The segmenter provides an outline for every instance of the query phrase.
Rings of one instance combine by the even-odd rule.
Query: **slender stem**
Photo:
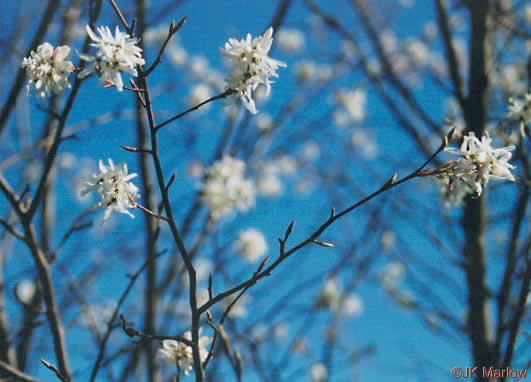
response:
[[[220,94],[210,98],[191,108],[181,113],[180,113],[173,117],[155,126],[155,131],[174,121],[180,118],[193,111],[198,109],[203,106],[211,102],[216,100],[225,98],[237,92],[235,91],[237,90],[230,89],[230,88]]]

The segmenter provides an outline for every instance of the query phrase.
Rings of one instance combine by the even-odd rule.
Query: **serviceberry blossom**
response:
[[[328,376],[328,370],[326,366],[322,363],[316,363],[311,366],[310,370],[310,374],[313,382],[324,382],[327,380]]]
[[[159,351],[160,358],[174,364],[187,375],[194,369],[193,352],[192,347],[181,342],[169,339],[169,340],[162,340],[162,347]],[[200,336],[198,343],[201,363],[205,361],[208,355],[207,346],[211,343],[212,339],[206,336]],[[192,341],[191,331],[186,331],[183,336],[187,340]],[[201,333],[201,328],[198,332]]]
[[[334,277],[327,280],[321,289],[316,299],[316,308],[329,310],[340,316],[359,316],[363,310],[363,302],[359,296],[355,294],[346,295],[342,289],[342,287],[338,279]]]
[[[231,59],[232,63],[232,67],[226,80],[228,89],[233,89],[241,99],[245,107],[253,114],[257,113],[256,106],[252,97],[254,92],[260,83],[266,86],[266,94],[269,94],[271,81],[269,77],[279,77],[276,72],[279,67],[287,67],[286,63],[270,58],[268,54],[272,44],[273,27],[270,27],[263,35],[253,39],[248,33],[246,39],[238,40],[231,38],[229,40],[221,50],[221,53]]]
[[[514,166],[508,162],[512,155],[511,151],[514,150],[514,146],[510,146],[494,149],[491,145],[492,140],[487,131],[480,141],[473,132],[469,132],[469,134],[463,138],[463,142],[459,150],[452,148],[446,148],[445,150],[461,156],[458,160],[447,165],[445,171],[439,176],[449,184],[451,189],[455,186],[456,182],[461,182],[464,187],[468,187],[469,193],[473,193],[478,198],[488,183],[489,179],[507,179],[513,181],[515,180],[511,172]]]
[[[233,158],[229,156],[224,156],[223,158],[215,162],[212,166],[205,170],[205,177],[201,189],[201,200],[209,206],[211,218],[217,220],[230,214],[236,209],[245,212],[255,204],[256,192],[254,182],[245,178],[245,163],[238,159]]]
[[[68,81],[69,74],[74,70],[74,66],[71,61],[66,60],[71,50],[69,46],[61,46],[54,49],[52,45],[46,42],[37,47],[37,51],[31,51],[30,56],[22,59],[21,67],[26,69],[26,73],[29,78],[27,86],[28,95],[32,87],[35,87],[35,92],[38,97],[44,99],[52,92],[57,95],[61,94],[65,88],[70,88],[70,84]]]
[[[104,216],[104,221],[108,218],[113,210],[127,214],[134,218],[134,217],[128,210],[136,207],[135,199],[139,197],[138,189],[134,184],[129,181],[138,175],[135,173],[129,175],[127,165],[123,163],[115,166],[112,160],[108,159],[109,166],[107,168],[100,159],[99,164],[100,173],[92,175],[92,181],[85,181],[87,187],[81,191],[81,195],[83,196],[92,191],[97,191],[100,201],[95,204],[94,208],[106,208]]]
[[[531,123],[531,89],[521,98],[515,98],[511,97],[508,101],[509,103],[509,110],[508,117],[520,121],[520,127],[521,135],[525,137],[525,126]]]
[[[235,244],[236,249],[238,253],[246,262],[253,263],[257,262],[262,256],[264,256],[268,249],[268,245],[262,232],[256,229],[251,228],[244,231],[240,232],[237,240]]]
[[[119,92],[123,90],[123,82],[121,76],[121,72],[126,72],[136,77],[138,75],[136,65],[144,65],[145,62],[141,55],[142,49],[137,46],[138,39],[132,38],[126,33],[120,32],[119,27],[116,26],[114,37],[109,28],[105,26],[97,28],[98,37],[87,24],[86,29],[89,36],[94,42],[90,45],[98,49],[96,56],[92,56],[84,54],[80,54],[80,58],[91,63],[78,74],[79,78],[85,78],[93,72],[96,72],[100,78],[100,82],[109,82],[115,85]]]

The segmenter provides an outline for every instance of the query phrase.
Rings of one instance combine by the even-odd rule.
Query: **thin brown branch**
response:
[[[155,261],[159,257],[163,255],[167,251],[164,251],[148,259],[141,267],[140,267],[136,273],[130,276],[130,280],[126,288],[122,294],[107,324],[107,328],[99,347],[98,354],[94,365],[91,374],[90,381],[94,382],[97,375],[101,365],[101,363],[105,354],[105,348],[111,333],[114,328],[113,324],[125,300],[133,286],[136,281],[143,271],[147,268],[150,263]]]
[[[230,88],[220,94],[210,98],[187,110],[155,126],[156,131],[168,124],[182,117],[191,112],[196,110],[205,105],[211,102],[216,100],[225,98],[237,92]]]
[[[150,65],[148,69],[145,70],[145,75],[147,76],[160,64],[162,56],[165,50],[167,45],[173,36],[179,31],[186,21],[188,17],[183,17],[175,27],[174,21],[171,22],[169,29],[168,34],[160,49],[158,54],[154,62]]]
[[[33,377],[17,369],[11,365],[3,361],[0,361],[0,369],[13,377],[18,381],[27,382],[41,382],[40,380]]]
[[[201,314],[218,302],[231,295],[243,289],[248,288],[264,277],[271,275],[272,271],[286,259],[301,249],[312,243],[330,226],[336,221],[345,215],[383,193],[397,186],[414,178],[421,176],[423,170],[447,145],[449,140],[446,136],[444,141],[436,151],[419,167],[414,171],[400,180],[396,181],[396,175],[393,176],[377,190],[361,200],[347,208],[336,214],[334,210],[328,219],[323,223],[307,238],[286,252],[281,251],[280,256],[269,267],[254,273],[252,277],[236,286],[224,292],[220,293],[199,308],[200,315]],[[455,129],[452,129],[448,135],[450,138]],[[287,233],[293,230],[288,227]]]
[[[56,366],[50,363],[43,359],[39,360],[44,364],[44,366],[54,372],[58,379],[64,382],[70,382],[70,379],[65,376],[58,370]]]

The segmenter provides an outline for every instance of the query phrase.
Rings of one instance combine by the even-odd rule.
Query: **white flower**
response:
[[[406,42],[405,49],[415,64],[422,65],[426,63],[428,59],[429,55],[429,50],[426,44],[422,41],[415,39],[411,39]]]
[[[273,119],[269,114],[263,113],[256,118],[256,126],[259,130],[264,131],[270,130],[273,126]]]
[[[509,105],[509,110],[508,117],[520,121],[520,127],[521,135],[525,137],[525,126],[531,123],[531,89],[521,98],[514,98],[512,97],[508,99]]]
[[[358,295],[354,294],[346,295],[343,291],[338,279],[334,277],[327,280],[321,289],[316,300],[316,307],[322,309],[326,309],[331,311],[340,316],[359,316],[363,310],[363,301]]]
[[[112,82],[120,92],[123,90],[123,82],[121,76],[121,72],[127,72],[134,76],[138,75],[136,68],[137,65],[144,65],[145,62],[141,55],[142,50],[136,45],[138,41],[136,38],[131,38],[128,34],[120,32],[119,27],[116,26],[114,37],[109,28],[105,26],[97,28],[100,37],[97,36],[87,24],[86,29],[88,34],[94,42],[90,45],[98,49],[96,56],[80,54],[81,59],[92,63],[80,72],[78,76],[82,78],[86,77],[94,71],[100,76],[100,82]]]
[[[85,326],[101,334],[105,332],[108,322],[112,317],[112,315],[116,306],[116,302],[111,300],[99,304],[91,305],[84,305],[80,314],[80,323]]]
[[[370,160],[375,158],[378,154],[379,150],[378,145],[373,136],[370,135],[365,129],[361,128],[354,128],[352,131],[351,142],[354,148],[360,150],[364,157]]]
[[[181,342],[169,339],[169,340],[162,340],[163,347],[159,350],[159,354],[162,359],[175,364],[187,375],[194,369],[193,352],[192,347]],[[211,342],[212,339],[206,336],[200,336],[198,343],[201,363],[205,361],[208,355],[207,347]],[[192,341],[191,331],[186,331],[183,336],[186,340]],[[198,333],[201,334],[201,328]]]
[[[273,162],[267,162],[259,167],[257,182],[257,188],[261,194],[268,196],[277,196],[283,192],[283,184],[281,179],[279,175],[280,170],[278,165]]]
[[[86,181],[86,188],[80,192],[82,196],[94,190],[97,191],[100,201],[96,203],[95,208],[106,208],[104,216],[104,221],[108,218],[113,210],[127,214],[132,217],[134,217],[128,210],[136,207],[135,199],[139,197],[138,189],[130,180],[137,176],[137,173],[128,174],[127,165],[123,163],[115,167],[113,160],[108,159],[109,166],[107,168],[100,159],[99,164],[100,173],[92,175],[92,181]]]
[[[403,264],[399,262],[393,262],[388,264],[384,270],[381,279],[382,284],[385,289],[389,291],[397,288],[398,283],[402,280],[405,273],[405,268]]]
[[[340,293],[341,293],[339,284],[337,278],[331,278],[326,281],[321,290],[317,298],[317,307],[328,309],[337,303],[340,297]]]
[[[29,305],[34,297],[36,292],[36,286],[33,280],[25,279],[16,284],[16,295],[21,302],[26,305]]]
[[[220,160],[216,161],[212,166],[205,171],[205,179],[201,187],[201,200],[209,206],[212,219],[217,220],[230,214],[235,208],[243,212],[245,212],[252,207],[255,203],[256,192],[254,183],[250,180],[246,179],[244,175],[245,169],[245,163],[238,159],[233,158],[229,156],[225,156]]]
[[[310,373],[313,381],[318,382],[323,382],[327,380],[328,376],[328,370],[324,364],[320,363],[316,363],[311,366]]]
[[[336,100],[339,105],[343,107],[352,121],[362,121],[365,117],[365,112],[367,100],[367,96],[366,92],[362,89],[354,89],[349,91],[341,90],[336,93]]]
[[[311,61],[300,61],[296,66],[296,74],[298,82],[302,84],[310,81],[314,79],[315,75],[316,75],[317,67],[315,63]]]
[[[266,94],[269,94],[271,81],[269,77],[279,77],[276,72],[278,68],[287,66],[285,63],[271,58],[268,55],[272,42],[273,29],[271,27],[261,36],[253,39],[248,33],[246,39],[238,40],[230,38],[221,51],[222,54],[230,58],[232,62],[232,67],[226,81],[229,89],[235,90],[240,97],[244,105],[251,113],[256,114],[257,112],[255,103],[252,97],[252,92],[261,84],[266,85]]]
[[[341,315],[353,317],[360,316],[363,311],[363,301],[358,295],[354,294],[346,297],[342,302],[340,310]]]
[[[202,83],[196,85],[191,89],[189,93],[187,102],[190,107],[193,107],[208,99],[212,97],[210,87]],[[197,111],[203,112],[209,109],[210,104],[206,104],[206,105]]]
[[[68,76],[74,69],[72,62],[66,59],[70,53],[70,47],[66,46],[61,46],[54,49],[52,45],[48,43],[44,43],[37,47],[37,51],[31,51],[30,57],[23,58],[21,66],[26,69],[26,73],[29,78],[27,86],[28,95],[32,87],[35,87],[35,91],[37,96],[43,99],[52,92],[57,95],[61,94],[65,88],[71,88],[68,80]]]
[[[256,229],[251,228],[246,230],[239,233],[238,239],[235,244],[235,246],[240,256],[246,261],[250,263],[254,263],[264,256],[268,249],[268,246],[264,236],[260,231]]]
[[[248,315],[247,305],[252,301],[252,297],[248,294],[244,294],[236,301],[229,311],[228,316],[232,318],[246,318]],[[225,308],[228,308],[235,298],[231,299],[227,299],[223,300]]]
[[[289,53],[296,53],[304,48],[305,41],[304,34],[300,31],[296,29],[286,28],[281,28],[277,33],[276,37],[278,41],[280,48]]]
[[[393,249],[396,243],[396,235],[393,231],[387,230],[383,232],[380,238],[380,243],[381,247],[385,250],[389,250]]]
[[[473,132],[469,132],[469,134],[463,138],[463,142],[459,150],[450,147],[444,150],[461,155],[461,158],[451,164],[448,171],[444,173],[441,177],[447,180],[451,190],[455,186],[456,180],[464,183],[469,188],[469,192],[479,197],[490,179],[507,179],[511,181],[515,180],[511,172],[515,167],[508,162],[512,155],[511,151],[514,150],[514,146],[509,146],[496,149],[491,148],[491,139],[487,131],[480,141]]]

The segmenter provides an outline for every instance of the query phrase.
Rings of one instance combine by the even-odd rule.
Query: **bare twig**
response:
[[[100,368],[105,352],[105,348],[108,340],[113,329],[113,323],[115,320],[118,312],[134,284],[142,272],[146,269],[150,262],[155,261],[159,257],[167,251],[164,251],[147,260],[138,270],[135,274],[131,275],[129,283],[120,298],[107,325],[107,329],[100,344],[97,358],[92,370],[90,380],[91,382],[95,381],[95,379]]]
[[[3,361],[0,361],[0,370],[1,370],[7,373],[13,377],[18,381],[29,382],[41,382],[41,381],[33,377],[28,375],[9,364]]]
[[[168,34],[163,44],[160,49],[155,61],[151,64],[149,68],[145,70],[145,75],[147,76],[160,64],[162,56],[165,50],[167,45],[173,36],[173,35],[177,33],[187,20],[187,17],[183,17],[176,26],[173,20],[169,28]]]
[[[70,379],[69,379],[62,374],[57,368],[56,366],[50,363],[43,359],[39,360],[44,364],[44,366],[54,372],[58,379],[64,382],[70,382]]]
[[[210,98],[187,110],[155,126],[155,130],[157,131],[161,128],[170,123],[182,117],[191,112],[196,110],[205,105],[211,102],[216,100],[225,98],[237,92],[230,88],[220,94]]]

